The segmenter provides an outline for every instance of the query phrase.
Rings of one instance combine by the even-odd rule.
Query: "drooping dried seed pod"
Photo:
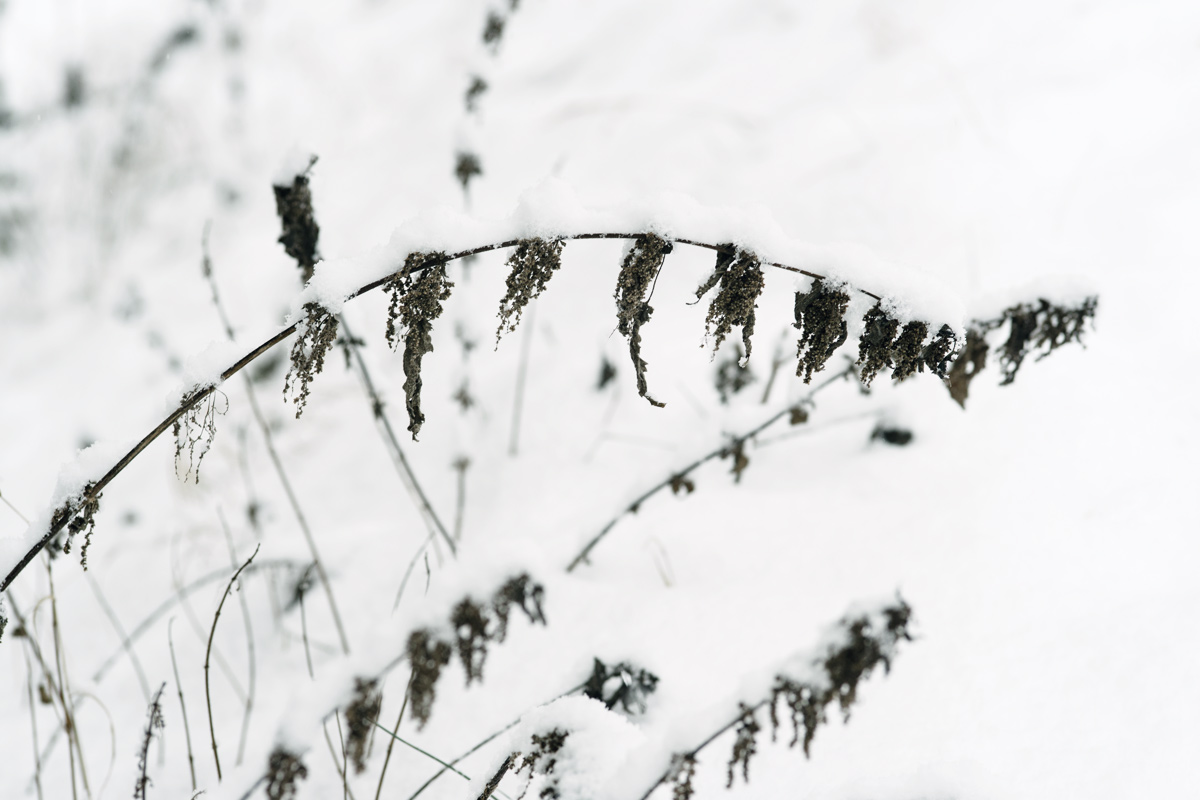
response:
[[[674,244],[653,234],[642,234],[635,238],[622,261],[614,297],[617,305],[618,331],[629,341],[630,355],[634,367],[639,396],[646,398],[652,406],[662,407],[666,404],[649,397],[645,375],[647,364],[641,357],[641,328],[649,319],[654,310],[648,303],[648,295],[667,255],[671,252]]]
[[[281,747],[276,747],[269,758],[266,786],[266,794],[269,800],[289,800],[295,796],[297,781],[307,778],[307,769],[298,756],[285,750]]]
[[[506,281],[507,293],[501,302],[498,315],[501,322],[497,330],[497,347],[502,335],[514,331],[520,322],[524,308],[543,292],[548,281],[561,265],[561,252],[565,242],[561,239],[528,238],[520,240],[506,262],[510,272]]]
[[[456,648],[466,676],[466,682],[468,686],[475,681],[482,681],[484,664],[486,660],[489,638],[488,621],[483,607],[467,598],[459,602],[452,612],[451,623],[456,635]]]
[[[765,280],[759,259],[754,253],[745,250],[735,249],[732,253],[723,250],[719,251],[713,272],[695,292],[697,301],[719,283],[717,294],[710,303],[706,319],[706,336],[715,337],[713,345],[714,354],[734,325],[742,327],[742,338],[745,354],[741,361],[743,366],[747,363],[751,353],[751,341],[755,325],[755,315],[756,303],[765,286]]]
[[[741,715],[736,728],[735,740],[727,767],[727,788],[732,788],[734,780],[736,766],[740,764],[744,781],[749,783],[749,765],[751,758],[757,753],[757,735],[760,730],[753,708],[740,704]]]
[[[382,695],[378,688],[378,680],[358,677],[355,681],[355,696],[350,705],[346,707],[344,715],[347,723],[346,742],[346,752],[357,773],[361,774],[365,769],[365,758],[368,741],[381,709]]]
[[[209,450],[215,437],[215,417],[227,413],[229,406],[228,398],[222,392],[215,390],[210,392],[205,399],[192,405],[188,409],[173,425],[173,434],[176,440],[175,453],[176,476],[186,482],[190,476],[198,484],[201,463]],[[187,458],[186,470],[181,471],[185,451]]]
[[[860,378],[864,387],[869,387],[874,378],[881,369],[892,366],[893,343],[899,328],[899,323],[877,304],[864,314],[864,331],[860,339],[858,365],[860,369]]]
[[[285,379],[284,394],[286,399],[291,392],[291,398],[296,407],[296,418],[300,417],[306,404],[311,382],[323,369],[325,357],[336,341],[339,319],[319,304],[311,301],[303,306],[306,316],[297,327],[297,335],[291,351],[291,366]]]
[[[454,174],[462,186],[464,192],[468,191],[471,180],[483,174],[482,166],[479,156],[472,152],[460,151],[456,154]]]
[[[989,347],[983,332],[973,327],[968,329],[964,346],[960,351],[947,372],[946,383],[951,396],[961,407],[965,408],[965,402],[968,396],[970,383],[986,366]]]
[[[318,260],[317,247],[320,230],[314,215],[308,172],[316,161],[315,155],[304,172],[294,177],[290,185],[273,185],[277,211],[282,227],[282,232],[278,240],[284,247],[287,254],[295,260],[302,273],[302,279],[305,283],[312,277],[315,264]]]
[[[447,279],[445,252],[430,253],[413,253],[408,256],[402,269],[390,278],[385,286],[391,293],[388,312],[386,338],[390,347],[394,350],[402,336],[404,342],[403,367],[406,378],[404,386],[409,423],[408,428],[415,441],[425,419],[420,406],[422,384],[421,365],[424,355],[433,351],[432,336],[433,323],[443,312],[443,302],[448,299],[454,284]]]
[[[58,527],[61,520],[70,519],[66,524],[67,534],[65,542],[62,547],[62,552],[69,554],[75,537],[80,533],[84,533],[84,543],[81,549],[81,566],[87,571],[87,555],[95,525],[95,516],[99,511],[99,503],[103,495],[98,494],[88,499],[95,487],[95,482],[88,482],[75,499],[69,500],[67,504],[56,512],[52,520],[52,527]]]
[[[412,673],[409,691],[411,705],[410,716],[418,722],[418,728],[423,728],[428,721],[436,694],[436,684],[444,667],[449,664],[452,653],[450,644],[437,639],[428,631],[421,629],[413,632],[408,639],[407,652]]]
[[[911,321],[904,326],[891,348],[892,376],[896,381],[902,381],[916,373],[921,366],[925,349],[923,345],[928,333],[928,324],[921,321]]]
[[[938,332],[925,347],[921,354],[918,370],[923,372],[925,367],[929,368],[931,372],[939,378],[946,379],[949,365],[954,356],[958,343],[958,337],[949,325],[942,325]]]
[[[847,327],[844,317],[849,301],[849,294],[839,289],[830,288],[822,279],[816,279],[807,293],[797,292],[795,296],[795,321],[793,326],[802,332],[797,347],[798,364],[796,375],[803,378],[806,384],[810,383],[813,374],[823,369],[828,359],[838,347],[845,343],[847,336]]]
[[[594,657],[593,672],[584,686],[583,694],[587,697],[603,702],[609,710],[615,710],[618,704],[626,714],[633,715],[643,714],[647,710],[647,697],[655,692],[659,678],[649,671],[626,662],[620,662],[612,667]]]
[[[1022,304],[1007,309],[995,328],[1009,321],[1009,335],[1000,350],[999,359],[1004,375],[1001,386],[1012,383],[1026,355],[1033,350],[1045,348],[1038,356],[1039,361],[1058,348],[1070,342],[1082,343],[1082,335],[1087,321],[1094,318],[1098,298],[1088,297],[1077,307],[1057,305],[1043,298],[1039,299],[1036,305]]]

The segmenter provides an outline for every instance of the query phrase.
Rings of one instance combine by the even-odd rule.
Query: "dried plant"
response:
[[[543,775],[550,778],[537,795],[543,800],[554,800],[561,796],[556,775],[554,771],[557,764],[557,755],[563,747],[569,734],[561,729],[555,728],[545,733],[531,735],[530,747],[527,751],[513,753],[504,761],[500,768],[487,783],[477,800],[488,800],[496,790],[504,776],[511,770],[517,775],[526,771],[529,782],[536,775]],[[523,791],[517,796],[517,800],[525,797],[529,788],[528,782]]]
[[[368,740],[381,709],[382,695],[378,687],[378,680],[359,677],[355,679],[355,696],[344,712],[347,725],[346,740],[347,754],[357,773],[361,774],[365,769],[365,757]]]
[[[668,773],[667,781],[673,784],[672,800],[689,800],[696,793],[693,784],[695,776],[697,760],[694,754],[674,754]]]
[[[725,245],[718,253],[714,271],[695,292],[697,301],[719,283],[718,291],[710,304],[706,318],[707,336],[715,336],[714,354],[734,325],[742,326],[742,340],[745,351],[740,363],[744,366],[748,361],[751,351],[751,338],[754,330],[756,303],[766,283],[758,257],[749,251],[737,249],[730,245]]]
[[[56,511],[52,523],[52,528],[61,530],[65,526],[67,530],[67,536],[61,548],[63,553],[69,554],[76,535],[84,533],[84,543],[81,549],[81,565],[86,572],[87,566],[87,555],[95,525],[95,516],[99,510],[99,505],[102,495],[98,493],[92,496],[96,486],[96,482],[88,482],[77,496],[70,500]]]
[[[727,767],[727,781],[726,788],[732,788],[735,775],[735,769],[740,763],[744,781],[749,783],[749,767],[750,761],[757,751],[757,735],[760,730],[753,708],[739,703],[741,714],[736,729],[735,740]]]
[[[446,257],[444,253],[413,253],[408,256],[402,269],[387,280],[386,287],[391,293],[388,312],[386,336],[389,345],[394,351],[402,335],[404,340],[403,367],[406,378],[404,385],[409,422],[408,429],[415,441],[425,418],[420,407],[422,383],[420,372],[423,355],[433,351],[432,336],[433,322],[441,316],[444,302],[448,299],[454,284],[448,280],[446,270]]]
[[[740,344],[735,346],[734,354],[718,363],[714,384],[723,405],[728,403],[730,398],[758,380],[746,361]]]
[[[1021,304],[1007,309],[996,327],[1003,324],[1005,320],[1009,322],[1009,334],[1000,351],[999,360],[1004,373],[1003,386],[1012,383],[1028,352],[1044,348],[1038,356],[1039,361],[1063,345],[1073,342],[1082,343],[1082,334],[1088,321],[1094,319],[1097,303],[1096,297],[1088,297],[1077,307],[1056,305],[1045,299],[1039,299],[1035,305]]]
[[[892,346],[891,352],[892,368],[892,376],[896,381],[901,381],[916,373],[923,364],[923,358],[925,351],[924,343],[928,334],[928,324],[920,321],[911,321],[904,326]]]
[[[289,800],[295,796],[297,781],[305,779],[308,773],[307,768],[297,755],[289,752],[278,745],[269,757],[268,770],[266,781],[266,794],[269,800]]]
[[[285,399],[291,392],[291,398],[296,407],[296,418],[300,417],[307,402],[311,383],[315,376],[322,372],[327,354],[337,341],[338,319],[320,304],[311,302],[304,305],[305,317],[297,326],[297,336],[292,348],[290,360],[291,366],[285,379],[284,392]]]
[[[149,705],[147,713],[147,721],[139,751],[138,768],[139,776],[135,782],[133,796],[135,800],[145,800],[147,787],[151,782],[147,774],[148,751],[152,740],[156,732],[164,728],[161,704],[161,695],[167,684],[163,683],[154,695]]]
[[[488,83],[480,75],[473,75],[464,96],[465,105],[467,112],[474,113],[477,109],[478,100],[488,89]]]
[[[613,710],[619,705],[626,714],[637,715],[645,713],[647,706],[647,698],[656,690],[659,678],[647,670],[633,666],[627,662],[621,662],[611,667],[595,657],[592,672],[583,689],[584,695],[604,703],[609,710]]]
[[[807,293],[797,292],[795,296],[795,321],[793,326],[802,332],[797,347],[798,364],[796,375],[803,378],[806,384],[810,383],[814,373],[823,369],[828,359],[847,340],[847,327],[844,317],[849,301],[849,295],[843,290],[830,287],[824,280],[816,279]]]
[[[174,422],[173,431],[175,439],[175,466],[177,476],[186,482],[190,476],[194,483],[198,483],[201,463],[211,446],[216,432],[216,417],[227,413],[229,406],[227,395],[217,390],[210,390],[205,398],[197,403],[190,405],[185,413]],[[187,460],[186,468],[180,475],[185,451]],[[208,386],[199,391],[208,390]]]
[[[498,315],[501,323],[497,330],[497,347],[502,335],[514,331],[520,322],[523,310],[532,300],[540,296],[554,272],[560,268],[564,240],[560,238],[553,239],[527,238],[519,241],[506,263],[509,273],[506,283],[507,292],[501,303]]]
[[[481,162],[478,155],[469,151],[460,151],[456,153],[454,174],[462,186],[464,193],[468,191],[471,180],[483,174]]]
[[[307,172],[316,162],[316,157],[312,157],[308,168],[301,174],[295,176],[291,184],[286,186],[273,185],[277,212],[282,224],[283,231],[278,240],[284,246],[286,253],[296,261],[305,282],[311,279],[315,265],[318,259],[317,246],[320,230],[314,215],[311,192]]]
[[[666,405],[648,396],[645,374],[648,365],[641,357],[641,326],[648,322],[653,312],[649,299],[655,281],[664,264],[666,255],[673,251],[672,243],[654,234],[641,234],[634,239],[623,258],[614,295],[617,306],[618,330],[629,342],[630,355],[634,368],[639,396],[646,398],[652,406],[661,407]],[[602,375],[601,388],[605,384]]]
[[[484,664],[486,660],[489,639],[488,620],[483,607],[468,598],[461,601],[455,606],[451,616],[451,623],[456,635],[456,645],[458,654],[466,675],[466,682],[468,686],[474,681],[482,681]]]
[[[967,332],[964,346],[946,374],[946,382],[951,396],[961,407],[965,407],[971,381],[985,368],[989,349],[984,333],[975,328],[970,328]]]
[[[411,634],[408,641],[407,652],[412,672],[409,694],[411,705],[410,715],[418,721],[418,728],[423,727],[428,721],[436,694],[436,684],[444,667],[450,663],[452,651],[448,643],[435,639],[429,631],[419,630]]]
[[[494,634],[494,641],[503,642],[506,637],[511,609],[514,605],[522,611],[531,623],[545,625],[546,621],[543,608],[544,587],[535,581],[527,574],[522,574],[507,580],[495,594],[492,601],[492,608],[496,616],[497,624]]]
[[[860,369],[860,379],[864,387],[869,387],[877,373],[882,369],[893,365],[893,345],[899,329],[899,322],[882,309],[880,305],[876,304],[866,312],[863,318],[864,330],[859,342],[859,357],[856,363]]]
[[[505,23],[505,18],[493,10],[488,12],[482,37],[483,43],[493,48],[497,48],[503,35]]]

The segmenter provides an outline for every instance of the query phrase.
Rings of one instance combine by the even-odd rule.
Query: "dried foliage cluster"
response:
[[[793,326],[802,332],[797,347],[798,365],[796,375],[803,378],[805,383],[810,383],[813,374],[822,370],[830,357],[847,340],[847,327],[844,318],[850,298],[843,289],[832,287],[827,281],[816,279],[807,293],[797,292],[795,296],[794,316],[795,321]]]
[[[95,516],[99,511],[99,505],[103,495],[98,493],[92,496],[95,489],[95,482],[88,482],[77,496],[69,500],[55,512],[52,518],[52,529],[60,530],[65,526],[67,531],[65,540],[55,542],[55,549],[60,549],[64,553],[69,554],[75,537],[80,533],[84,533],[84,543],[81,549],[81,562],[83,569],[87,570],[87,553],[95,527]]]
[[[365,769],[365,757],[370,734],[380,713],[382,701],[382,694],[375,679],[365,679],[360,677],[355,679],[355,696],[351,703],[345,708],[344,713],[347,725],[346,738],[346,752],[357,773],[361,774]]]
[[[615,710],[619,706],[622,711],[630,715],[644,714],[647,707],[647,699],[657,688],[659,678],[649,671],[624,662],[611,666],[596,658],[593,665],[593,671],[583,689],[584,696],[600,701],[610,710]]]
[[[695,291],[697,302],[714,287],[718,286],[717,292],[710,304],[706,318],[706,329],[709,337],[715,337],[714,352],[722,343],[734,325],[742,327],[742,341],[745,353],[740,362],[743,367],[748,362],[752,345],[751,338],[754,330],[756,303],[765,286],[765,279],[758,257],[751,252],[725,245],[718,253],[714,271]]]
[[[136,781],[133,794],[134,800],[145,800],[147,787],[152,783],[147,774],[147,764],[149,748],[154,735],[165,727],[161,704],[161,695],[167,684],[163,683],[152,698],[147,713],[147,721],[138,755],[138,769],[139,775]]]
[[[554,272],[561,268],[561,254],[564,244],[564,239],[527,238],[520,240],[506,262],[509,274],[506,280],[507,293],[500,303],[499,315],[500,323],[496,335],[497,347],[503,334],[513,332],[520,322],[523,310],[533,300],[540,296]]]
[[[543,608],[544,588],[525,573],[507,580],[486,604],[469,597],[460,601],[452,611],[450,623],[454,636],[449,642],[430,629],[420,629],[409,635],[407,653],[412,671],[409,693],[411,716],[421,728],[429,720],[436,693],[436,685],[444,668],[449,664],[453,653],[457,652],[465,672],[468,685],[483,678],[483,668],[489,644],[503,642],[506,637],[512,609],[516,607],[533,623],[546,624]]]
[[[406,379],[404,385],[409,423],[408,429],[415,441],[425,419],[420,406],[422,382],[420,373],[423,356],[433,351],[432,336],[433,323],[443,312],[443,304],[449,297],[454,284],[448,280],[446,270],[446,255],[442,253],[415,253],[408,256],[402,269],[389,278],[385,287],[391,294],[388,311],[386,338],[390,347],[395,350],[402,336],[404,342],[403,367]]]
[[[556,728],[544,733],[532,735],[529,750],[512,753],[504,762],[495,775],[489,780],[477,800],[489,800],[495,792],[504,776],[511,770],[519,775],[525,773],[527,781],[517,800],[525,797],[535,775],[544,775],[549,779],[539,792],[538,797],[542,800],[555,800],[561,796],[555,769],[558,762],[558,754],[562,749],[569,734]]]
[[[296,418],[300,417],[306,405],[312,380],[323,371],[326,356],[336,342],[339,324],[337,317],[315,301],[304,304],[305,318],[299,323],[290,356],[290,368],[285,379],[284,396],[290,396],[296,408]]]
[[[628,340],[630,355],[635,372],[639,396],[646,398],[655,408],[666,405],[649,396],[645,374],[648,365],[641,357],[641,326],[648,322],[653,310],[649,303],[655,281],[665,261],[665,257],[674,249],[672,243],[654,234],[641,234],[634,239],[623,258],[614,295],[617,304],[618,332]],[[601,386],[605,383],[602,377]]]
[[[315,218],[307,172],[316,163],[316,158],[312,157],[305,172],[295,176],[291,185],[273,185],[277,213],[282,223],[283,230],[278,240],[284,247],[287,254],[295,260],[302,273],[303,281],[307,282],[312,276],[315,265],[319,259],[317,248],[320,230]]]
[[[769,713],[773,742],[781,725],[778,708],[781,703],[790,710],[793,738],[789,746],[801,744],[807,758],[816,729],[827,721],[826,708],[836,702],[846,720],[856,699],[859,684],[881,665],[887,673],[900,642],[912,640],[909,630],[913,613],[906,602],[898,597],[895,603],[882,609],[877,616],[863,614],[844,618],[837,624],[844,634],[843,641],[831,644],[813,664],[815,675],[813,679],[801,680],[785,675],[778,675],[770,696],[754,705],[740,704],[738,717],[724,729],[734,729],[735,737],[727,767],[727,785],[731,786],[739,768],[744,780],[749,781],[749,764],[756,751],[761,726],[757,718],[757,710],[765,706]],[[694,794],[693,782],[698,754],[703,745],[695,750],[677,754],[659,782],[673,785],[675,800],[686,800]]]
[[[297,755],[277,746],[269,756],[266,780],[266,793],[269,800],[289,800],[295,796],[297,781],[305,779],[308,772],[307,768]]]
[[[219,391],[213,389],[203,400],[188,407],[182,416],[173,423],[173,433],[175,440],[175,466],[177,477],[186,482],[190,476],[195,484],[199,482],[201,462],[211,447],[216,431],[216,418],[227,413],[229,406],[227,395]],[[209,387],[201,387],[196,393],[203,391]],[[186,468],[184,468],[184,458],[186,452]]]

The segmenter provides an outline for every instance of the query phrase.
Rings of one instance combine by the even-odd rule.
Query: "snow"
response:
[[[151,757],[152,797],[242,797],[279,743],[301,753],[309,772],[297,800],[342,794],[333,710],[349,700],[355,677],[382,673],[382,725],[395,725],[409,679],[403,644],[417,627],[449,636],[448,611],[466,595],[485,602],[505,579],[525,571],[545,586],[546,627],[513,612],[507,641],[490,646],[483,682],[468,684],[457,660],[444,670],[427,726],[403,719],[398,736],[447,761],[511,723],[525,720],[455,765],[479,781],[537,726],[574,724],[578,771],[616,797],[638,797],[673,752],[695,745],[786,669],[804,675],[849,603],[901,592],[914,608],[918,636],[863,685],[849,723],[833,712],[808,758],[763,737],[747,785],[724,792],[730,733],[700,754],[696,797],[912,798],[1185,796],[1196,783],[1197,644],[1186,635],[1197,603],[1196,378],[1185,369],[1197,276],[1199,9],[1179,0],[946,4],[615,1],[598,5],[521,1],[495,54],[479,42],[489,3],[49,3],[9,0],[0,11],[0,83],[20,125],[0,131],[0,487],[32,527],[0,503],[0,565],[13,564],[46,527],[51,508],[105,472],[180,399],[301,315],[309,301],[345,315],[414,475],[460,551],[432,542],[355,374],[333,350],[299,421],[281,395],[290,339],[245,370],[273,445],[270,453],[241,378],[220,387],[229,400],[198,484],[175,477],[170,436],[148,448],[105,490],[86,576],[73,556],[34,563],[10,587],[45,655],[56,655],[50,612],[56,608],[92,794],[128,794],[147,707],[137,673],[96,593],[127,633],[168,602],[131,646],[151,689],[167,680],[162,757]],[[657,282],[642,347],[656,410],[636,396],[626,340],[614,333],[613,291],[625,241],[568,241],[553,281],[498,352],[491,347],[506,276],[503,250],[449,265],[453,289],[422,370],[425,423],[419,444],[405,436],[403,359],[384,346],[385,293],[346,299],[420,250],[460,251],[526,236],[645,231],[735,246],[879,295],[895,315],[961,327],[1019,302],[1100,300],[1095,328],[1000,388],[993,364],[974,382],[964,411],[927,372],[901,384],[877,378],[868,397],[841,380],[814,396],[805,424],[777,423],[746,444],[750,465],[736,483],[726,457],[694,470],[694,492],[665,490],[623,513],[646,490],[809,394],[794,374],[793,297],[811,278],[767,269],[747,387],[722,404],[713,377],[734,349],[703,350],[705,302],[687,305],[713,265],[713,251],[677,245]],[[54,709],[28,699],[27,647],[10,627],[0,645],[0,797],[34,797],[31,711],[43,750],[59,724]],[[310,152],[322,159],[309,175],[325,259],[306,288],[279,243],[272,184],[303,172]],[[645,714],[617,717],[568,692],[590,676],[593,660],[630,662],[660,678]],[[247,572],[218,620],[210,688],[224,780],[217,781],[205,715],[204,650],[224,581],[204,584],[171,606],[181,587],[242,562],[257,545],[262,560],[294,559],[298,568]],[[319,583],[294,605],[294,582],[312,556],[272,458],[277,457],[327,570],[351,648],[344,656]],[[441,765],[397,741],[380,796],[410,797]],[[71,766],[61,739],[41,760],[44,796],[71,797]],[[212,265],[239,344],[227,344],[199,265],[207,222]],[[355,797],[374,797],[388,740],[379,732],[365,772],[348,776]],[[150,78],[145,65],[184,21],[201,33]],[[466,199],[451,171],[458,146],[474,148],[484,167]],[[237,761],[251,672],[240,602],[247,601],[257,676],[243,757]],[[193,790],[167,634],[170,629],[196,759]],[[914,438],[903,448],[868,441],[878,420],[902,421]],[[90,101],[62,109],[65,70],[81,67]],[[421,798],[469,797],[470,782],[447,771]],[[474,116],[463,110],[463,92],[476,72],[490,83]],[[563,567],[614,517],[589,562],[568,575]],[[853,291],[847,320],[852,338],[873,298]],[[857,348],[853,337],[812,385],[840,370]],[[85,681],[111,652],[122,654],[97,684]],[[602,359],[617,376],[598,389]]]

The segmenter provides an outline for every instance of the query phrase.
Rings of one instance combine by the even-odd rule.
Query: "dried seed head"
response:
[[[958,339],[952,328],[944,324],[922,352],[918,369],[923,372],[925,367],[929,368],[932,373],[938,377],[946,379],[948,374],[947,370],[958,346]]]
[[[477,109],[477,105],[478,99],[488,90],[488,83],[480,75],[474,75],[465,93],[465,106],[468,113],[474,113]]]
[[[407,652],[412,672],[409,694],[411,702],[410,716],[418,721],[418,728],[423,728],[430,716],[433,702],[436,695],[436,685],[442,670],[450,661],[452,650],[448,643],[438,640],[428,631],[423,629],[415,631],[410,635],[407,646]]]
[[[506,281],[507,293],[501,302],[498,315],[500,320],[496,338],[498,346],[502,334],[514,331],[520,322],[524,308],[543,292],[548,281],[561,265],[561,253],[564,243],[562,239],[550,239],[531,238],[520,240],[506,262],[510,272]]]
[[[864,387],[869,387],[874,378],[881,369],[892,366],[892,346],[899,328],[899,322],[888,314],[877,304],[867,311],[863,318],[864,330],[859,342],[859,357],[856,363],[860,368],[860,378]]]
[[[378,681],[374,679],[355,678],[355,697],[344,713],[347,724],[346,743],[348,756],[354,765],[356,773],[362,773],[365,769],[365,756],[370,734],[381,709],[382,695],[378,688]]]
[[[286,399],[291,392],[291,398],[296,407],[296,419],[301,416],[307,401],[311,382],[323,369],[326,356],[336,341],[339,319],[319,304],[311,301],[303,306],[306,316],[297,326],[297,335],[291,351],[291,366],[285,379],[284,394]]]
[[[1007,385],[1013,382],[1026,355],[1032,350],[1046,348],[1038,355],[1038,361],[1063,345],[1072,342],[1082,343],[1082,335],[1087,321],[1094,318],[1098,298],[1089,297],[1078,307],[1059,306],[1040,298],[1035,305],[1021,304],[1008,309],[995,327],[1009,321],[1009,335],[1000,351],[999,360],[1005,375],[1000,385]]]
[[[636,667],[626,662],[622,662],[611,667],[597,658],[594,662],[592,674],[584,687],[584,696],[604,703],[609,710],[613,710],[619,705],[626,714],[637,715],[645,713],[647,706],[647,699],[656,689],[659,679],[656,675],[644,669]]]
[[[644,397],[656,408],[666,405],[649,396],[645,374],[648,365],[641,357],[641,328],[649,319],[653,311],[648,301],[655,280],[664,263],[666,255],[673,250],[673,243],[652,234],[642,234],[635,238],[622,261],[614,297],[617,305],[618,331],[629,341],[630,355],[634,367],[639,396]]]
[[[714,384],[722,404],[728,404],[731,397],[756,381],[756,377],[746,361],[740,344],[737,344],[732,356],[720,362],[716,371]]]
[[[797,347],[798,364],[796,375],[804,378],[805,384],[810,383],[813,374],[823,369],[829,357],[847,340],[847,327],[844,318],[849,301],[849,295],[840,289],[831,289],[820,279],[816,279],[807,293],[797,292],[795,296],[795,328],[802,332]]]
[[[760,728],[754,713],[753,709],[743,703],[739,705],[741,712],[741,717],[738,722],[730,760],[727,767],[727,788],[731,788],[734,782],[735,768],[740,763],[744,781],[749,782],[749,765],[751,758],[757,753],[757,745],[756,738]]]
[[[925,322],[917,321],[911,321],[904,326],[892,346],[891,360],[893,364],[892,375],[896,381],[902,381],[916,373],[923,363],[922,359],[925,351],[924,344],[928,331],[928,326]]]
[[[298,756],[278,747],[270,754],[268,766],[266,793],[269,800],[289,800],[295,796],[297,781],[307,778],[307,769]]]
[[[531,739],[532,747],[526,752],[520,764],[516,769],[517,774],[527,770],[530,780],[536,774],[546,775],[550,779],[539,793],[539,798],[546,800],[554,800],[561,796],[557,775],[553,772],[557,764],[557,755],[565,744],[568,733],[560,729],[556,728],[544,734],[532,734]]]
[[[718,291],[710,304],[706,319],[706,336],[716,338],[713,345],[714,355],[734,325],[742,326],[742,341],[746,352],[740,362],[743,366],[748,363],[751,352],[751,341],[754,329],[756,303],[766,283],[758,257],[749,251],[735,249],[733,253],[719,251],[713,273],[696,291],[697,301],[719,283]]]
[[[191,406],[173,425],[173,433],[176,441],[175,454],[175,465],[177,477],[185,481],[190,477],[198,484],[201,463],[211,446],[216,433],[215,426],[216,416],[225,414],[228,410],[229,404],[227,396],[213,388],[205,398]],[[187,455],[186,469],[181,470],[185,450]]]
[[[314,216],[311,192],[306,168],[304,173],[296,176],[290,186],[273,186],[277,212],[282,224],[282,233],[278,240],[285,248],[286,253],[295,260],[302,273],[302,279],[305,283],[312,277],[314,266],[318,259],[317,248],[319,229]],[[309,170],[316,161],[314,156],[310,161]]]
[[[404,342],[403,365],[405,376],[406,409],[409,417],[408,429],[415,440],[425,419],[420,406],[422,383],[420,372],[423,356],[433,350],[432,339],[433,322],[442,314],[444,301],[448,300],[453,284],[447,279],[445,253],[413,253],[408,256],[402,269],[390,278],[385,286],[391,293],[385,337],[394,351],[402,335]]]
[[[946,383],[951,396],[961,407],[965,408],[965,402],[968,396],[970,383],[986,366],[989,347],[983,332],[973,327],[968,329],[964,346],[953,362],[947,374]]]
[[[493,10],[488,12],[482,37],[483,44],[490,46],[494,50],[497,48],[504,32],[505,18]]]
[[[52,519],[52,527],[57,527],[66,520],[66,537],[61,549],[63,553],[69,554],[76,535],[84,533],[84,543],[81,549],[81,566],[87,571],[87,555],[95,525],[95,516],[99,509],[99,504],[102,494],[97,494],[93,497],[89,497],[95,488],[95,482],[89,482],[83,487],[78,496],[70,500],[62,507],[56,511]]]
[[[497,622],[494,640],[502,643],[506,637],[511,609],[514,605],[521,609],[530,622],[545,625],[546,621],[542,604],[544,596],[544,587],[535,581],[527,574],[521,574],[505,582],[493,597],[492,606]]]
[[[474,681],[482,681],[484,664],[486,660],[489,637],[488,622],[484,608],[469,599],[464,599],[458,603],[452,613],[451,623],[455,631],[457,651],[466,675],[466,682],[468,686]]]
[[[672,800],[690,800],[695,793],[693,783],[695,775],[697,759],[694,754],[687,753],[673,755],[668,771],[668,779],[673,785]]]
[[[465,151],[459,151],[456,155],[454,174],[461,184],[464,192],[468,192],[470,180],[483,174],[480,158],[476,153]]]

